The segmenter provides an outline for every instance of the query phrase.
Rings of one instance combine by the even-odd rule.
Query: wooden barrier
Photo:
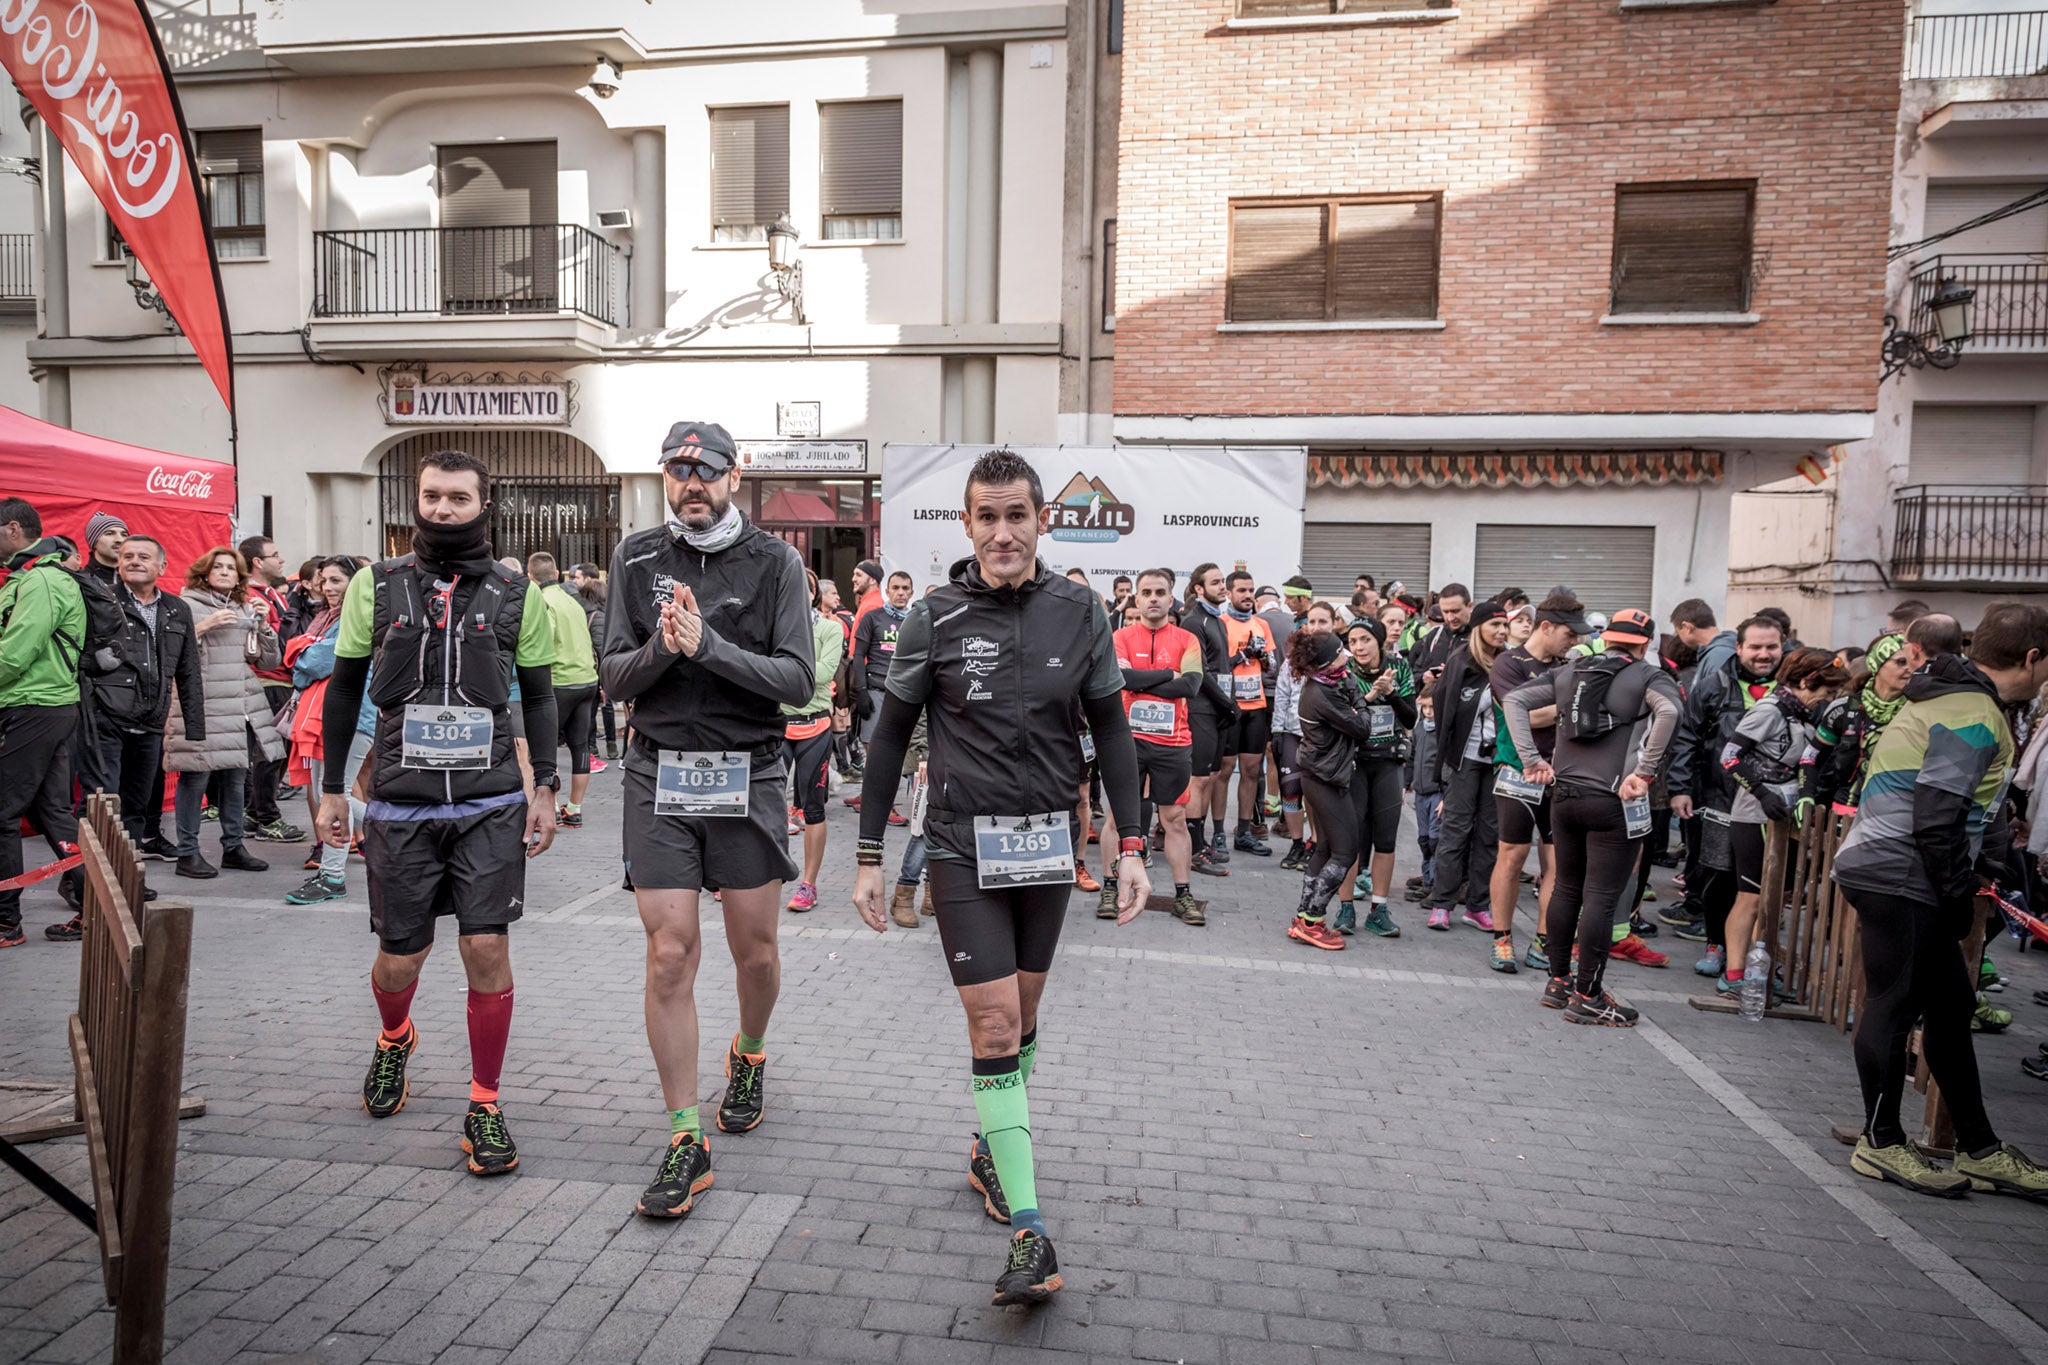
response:
[[[121,1365],[161,1361],[184,1047],[191,927],[190,903],[168,899],[146,904],[135,850],[122,831],[116,798],[94,796],[79,834],[85,878],[79,1008],[68,1022],[79,1118],[84,1123],[106,1294],[117,1312],[113,1360]]]

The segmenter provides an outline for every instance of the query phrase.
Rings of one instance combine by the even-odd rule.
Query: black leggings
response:
[[[1628,837],[1620,797],[1608,792],[1558,790],[1552,800],[1555,875],[1544,930],[1552,977],[1567,974],[1574,937],[1580,954],[1574,986],[1578,993],[1593,998],[1600,996],[1617,907],[1633,873],[1644,841]]]
[[[1402,810],[1403,774],[1401,762],[1389,759],[1360,757],[1357,762],[1351,785],[1353,803],[1358,813],[1361,852],[1389,854],[1396,852]],[[1386,888],[1374,887],[1375,896],[1384,896]]]
[[[1298,915],[1312,921],[1321,921],[1348,868],[1357,860],[1364,824],[1351,787],[1333,787],[1304,772],[1302,778],[1303,794],[1315,829],[1316,843],[1305,870]]]
[[[946,960],[956,987],[994,982],[1022,972],[1046,973],[1052,965],[1072,888],[1070,884],[983,890],[979,885],[977,864],[971,859],[933,857],[928,864],[930,894]]]
[[[1998,1142],[1985,1110],[1970,1028],[1976,1004],[1971,971],[1960,954],[1958,927],[1936,908],[1913,899],[1846,887],[1843,892],[1858,913],[1866,997],[1855,1026],[1854,1051],[1866,1112],[1864,1132],[1874,1145],[1889,1146],[1906,1141],[1899,1113],[1906,1076],[1906,1036],[1916,1021],[1924,1019],[1921,1049],[1952,1116],[1958,1151],[1979,1151]]]
[[[1300,803],[1302,797],[1302,775],[1297,762],[1300,739],[1299,734],[1275,733],[1273,739],[1280,793],[1284,802]]]
[[[609,697],[602,697],[600,711],[604,736],[608,749],[615,749],[617,741],[617,728],[616,705]]]
[[[562,737],[570,749],[572,773],[578,775],[590,774],[594,742],[596,705],[599,691],[596,683],[578,686],[557,687],[554,692]]]
[[[807,739],[797,740],[785,739],[785,755],[792,772],[789,790],[792,802],[802,808],[806,825],[816,825],[825,823],[825,806],[829,792],[827,771],[835,737],[828,725],[822,732]]]

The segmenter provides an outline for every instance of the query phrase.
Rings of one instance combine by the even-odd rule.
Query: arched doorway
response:
[[[422,433],[399,441],[379,462],[379,495],[385,555],[396,556],[410,552],[418,469],[421,458],[437,450],[460,449],[480,457],[491,471],[494,554],[521,559],[540,549],[553,553],[562,567],[588,562],[605,569],[621,535],[621,479],[609,473],[589,445],[563,432],[516,430],[454,430]]]

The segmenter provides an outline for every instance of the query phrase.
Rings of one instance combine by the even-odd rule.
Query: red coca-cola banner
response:
[[[186,129],[167,63],[144,0],[0,0],[0,63],[56,136],[149,276],[231,411],[234,405],[231,334]]]

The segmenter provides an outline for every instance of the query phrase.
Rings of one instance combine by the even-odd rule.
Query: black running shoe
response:
[[[998,1280],[992,1305],[1043,1303],[1064,1286],[1053,1247],[1046,1237],[1026,1229],[1018,1231],[1011,1241],[1005,1270]]]
[[[58,942],[75,942],[82,939],[82,916],[74,915],[70,920],[59,924],[51,924],[44,929],[46,939]]]
[[[159,834],[145,839],[139,847],[139,855],[143,860],[176,861],[178,857],[177,846]]]
[[[563,828],[581,828],[584,822],[581,810],[572,811],[567,805],[560,805],[557,811],[557,826]]]
[[[729,1049],[726,1066],[729,1084],[717,1110],[717,1124],[721,1131],[730,1134],[748,1132],[762,1121],[764,1107],[763,1084],[765,1076],[765,1053],[750,1057],[738,1052],[735,1045]]]
[[[500,1108],[495,1102],[487,1103],[472,1102],[465,1117],[462,1145],[470,1172],[483,1178],[508,1173],[517,1167],[519,1159]]]
[[[1572,994],[1570,977],[1551,977],[1547,981],[1540,1003],[1546,1008],[1562,1010],[1567,1009]]]
[[[1635,1026],[1640,1012],[1619,1003],[1611,993],[1603,991],[1598,997],[1588,997],[1574,992],[1564,1011],[1566,1023],[1622,1028]]]
[[[408,1096],[407,1064],[418,1043],[417,1026],[412,1024],[403,1042],[391,1043],[379,1036],[362,1092],[365,1110],[374,1118],[390,1117],[400,1111]]]
[[[1210,849],[1206,846],[1196,848],[1192,853],[1191,865],[1194,872],[1206,875],[1222,877],[1230,875],[1228,869],[1216,862]]]
[[[992,1155],[984,1150],[981,1136],[978,1132],[970,1148],[969,1179],[970,1187],[983,1196],[985,1213],[993,1220],[1006,1225],[1011,1222],[1008,1206],[1000,1185]]]
[[[637,1213],[650,1218],[686,1218],[693,1209],[696,1196],[712,1186],[714,1179],[707,1147],[690,1133],[674,1135],[664,1155],[655,1179],[643,1193],[636,1207]]]

